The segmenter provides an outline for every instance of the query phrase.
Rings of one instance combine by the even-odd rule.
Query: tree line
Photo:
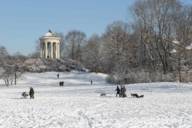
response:
[[[74,30],[66,34],[63,38],[64,43],[63,44],[62,53],[63,57],[74,59],[84,64],[90,71],[108,73],[116,79],[121,80],[125,82],[136,81],[135,79],[144,79],[140,81],[153,81],[157,80],[174,81],[180,76],[179,80],[182,81],[181,75],[185,71],[190,71],[192,60],[191,56],[192,30],[192,6],[183,4],[177,0],[136,0],[131,8],[132,16],[134,23],[128,23],[120,21],[116,21],[108,25],[104,33],[100,36],[95,34],[88,38],[84,32]],[[161,78],[152,78],[156,76]]]

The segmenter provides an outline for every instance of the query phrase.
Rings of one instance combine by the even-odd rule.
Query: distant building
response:
[[[47,33],[40,38],[40,56],[41,58],[50,59],[60,59],[60,46],[61,44],[60,39],[61,41],[60,37],[59,37],[54,33],[53,33],[50,29]]]

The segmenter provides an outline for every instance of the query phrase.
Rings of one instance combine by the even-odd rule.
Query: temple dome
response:
[[[47,33],[45,33],[44,36],[53,36],[53,34],[49,32]]]
[[[50,29],[48,32],[43,35],[47,37],[55,36],[55,35]]]

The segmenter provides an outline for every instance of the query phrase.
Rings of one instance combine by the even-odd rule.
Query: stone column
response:
[[[58,45],[56,41],[55,46],[55,56],[56,60],[58,57],[57,48],[58,50],[57,45]]]
[[[58,59],[58,43],[56,43],[56,59]]]
[[[44,52],[43,53],[44,48],[43,50],[43,44],[41,44],[41,58],[43,58]]]
[[[45,42],[45,57],[46,59],[48,55],[48,51],[47,42]]]
[[[44,58],[45,54],[44,50],[45,48],[44,49],[45,45],[44,42],[41,42],[41,58]]]
[[[57,58],[56,53],[57,55],[56,50],[56,42],[54,42],[53,47],[54,51],[53,49],[54,59],[56,59]]]
[[[46,47],[45,49],[45,42],[43,42],[43,58],[47,57],[46,56],[45,53],[46,55],[45,51]]]
[[[42,42],[40,42],[40,58],[42,58],[42,52],[43,54],[42,47]]]
[[[60,43],[58,43],[58,59],[60,59]]]
[[[51,47],[51,54],[50,58],[53,59],[53,42],[50,42],[51,44],[50,43]]]

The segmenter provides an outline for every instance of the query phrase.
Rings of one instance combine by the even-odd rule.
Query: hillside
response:
[[[72,70],[83,71],[85,71],[85,67],[84,69],[83,65],[76,61],[68,59],[53,59],[55,60],[49,59],[51,60],[47,59],[35,58],[34,59],[30,58],[31,59],[26,59],[23,63],[19,65],[22,70],[29,72],[37,72],[54,71],[61,71],[59,72],[65,71],[63,72],[67,71],[68,72]]]

